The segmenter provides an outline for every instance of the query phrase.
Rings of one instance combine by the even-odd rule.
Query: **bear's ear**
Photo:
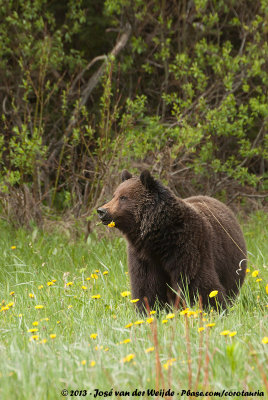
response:
[[[141,182],[145,187],[146,189],[151,190],[155,190],[157,187],[157,182],[152,176],[148,170],[145,170],[141,173],[140,178]]]
[[[124,170],[123,170],[121,175],[122,181],[123,182],[126,180],[130,179],[131,177],[132,179],[132,174],[130,173],[128,172],[130,171]]]

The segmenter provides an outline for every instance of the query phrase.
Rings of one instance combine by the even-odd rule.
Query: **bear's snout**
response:
[[[105,217],[107,214],[107,209],[101,207],[97,209],[98,214],[100,218],[101,219],[105,218]]]
[[[99,217],[104,224],[109,224],[107,223],[111,222],[111,217],[109,213],[108,209],[101,207],[97,209],[97,212]]]

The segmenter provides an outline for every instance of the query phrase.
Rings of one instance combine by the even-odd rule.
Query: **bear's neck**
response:
[[[176,243],[179,234],[183,232],[185,221],[187,221],[187,216],[190,210],[186,203],[182,200],[173,196],[160,202],[158,202],[153,206],[144,207],[139,217],[140,221],[139,230],[134,230],[126,234],[127,239],[138,251],[142,251],[143,253],[154,254],[161,258],[162,253],[166,255],[168,249],[172,250],[170,247],[171,243]]]

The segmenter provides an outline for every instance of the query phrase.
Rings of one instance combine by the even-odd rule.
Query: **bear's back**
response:
[[[185,198],[185,202],[190,205],[207,221],[209,221],[216,231],[219,231],[220,235],[227,230],[231,236],[233,233],[235,237],[233,239],[238,236],[240,238],[241,236],[244,241],[241,229],[237,220],[234,214],[229,207],[228,208],[225,204],[214,198],[206,196],[193,196],[186,199]]]

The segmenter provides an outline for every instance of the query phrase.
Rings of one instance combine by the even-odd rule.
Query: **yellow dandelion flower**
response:
[[[82,285],[82,287],[81,285],[82,290],[87,290],[87,286]]]
[[[110,221],[112,222],[108,224],[108,227],[112,227],[110,228],[115,227],[115,222],[114,221]]]
[[[256,283],[259,282],[263,281],[262,280],[262,278],[258,278],[257,280],[256,278]]]
[[[89,281],[92,279],[89,277],[87,277],[86,280]]]
[[[105,352],[109,351],[109,348],[107,346],[104,350]]]
[[[50,319],[47,317],[46,318],[42,318],[41,317],[40,322],[47,321]]]
[[[108,273],[108,271],[104,271],[103,274],[103,275],[107,275]]]
[[[187,314],[190,318],[192,316],[197,317],[198,315],[199,314],[195,311],[189,310],[187,313]]]
[[[54,282],[50,281],[48,283],[47,281],[47,286],[53,286],[54,284]]]
[[[39,335],[32,335],[29,340],[29,341],[38,340],[39,339]]]
[[[58,280],[55,279],[53,279],[52,282],[54,283]]]
[[[12,290],[9,294],[12,296],[15,294],[14,290],[13,292]]]
[[[135,303],[139,301],[139,299],[134,299],[130,300],[131,303]]]
[[[267,284],[265,289],[268,296],[268,284]]]
[[[225,330],[221,332],[220,331],[220,335],[225,336],[229,335],[231,332],[229,330]]]
[[[69,306],[66,308],[70,309],[74,307],[72,305],[67,305]]]
[[[263,337],[262,342],[263,344],[267,344],[268,342],[268,337]]]
[[[163,368],[167,370],[168,370],[169,367],[173,365],[173,364],[176,360],[176,358],[174,358],[167,360],[167,361],[164,365],[163,363]]]
[[[129,328],[134,325],[133,324],[133,323],[130,323],[126,325],[125,328]]]
[[[156,312],[157,311],[154,310],[150,311],[150,315],[154,315]]]
[[[93,333],[90,335],[90,339],[91,338],[95,340],[97,338],[98,334],[97,333]]]
[[[59,320],[58,319],[57,324],[60,324],[62,322]]]
[[[144,320],[138,320],[134,322],[134,325],[140,325],[144,323]]]
[[[93,272],[98,273],[101,271],[98,269],[97,269]]]
[[[39,285],[38,288],[39,290],[43,289],[43,285]]]
[[[211,298],[217,296],[218,292],[219,291],[215,290],[211,292],[210,291],[209,297]]]
[[[199,327],[198,330],[198,332],[202,332],[205,328],[203,327]]]
[[[249,273],[250,271],[250,269],[248,267],[246,270],[246,273]]]
[[[14,304],[14,302],[11,302],[7,304],[8,307],[12,307]]]
[[[145,350],[146,353],[153,352],[155,348],[154,347],[153,345],[152,347],[150,347],[146,349]]]
[[[166,315],[166,319],[172,319],[176,316],[175,315],[174,313],[168,313],[170,314]]]
[[[16,246],[11,246],[11,249],[14,250],[16,249]]]
[[[162,324],[165,324],[169,321],[167,319],[163,319],[162,322]]]
[[[90,366],[93,367],[97,364],[96,363],[95,361],[91,361]]]
[[[154,319],[152,316],[150,319],[149,317],[146,321],[146,323],[151,324],[154,320]]]
[[[29,334],[30,333],[33,333],[38,332],[38,329],[36,328],[30,328],[32,329],[28,329]]]
[[[0,311],[5,311],[9,310],[9,307],[7,306],[3,307],[0,309]]]
[[[69,282],[68,283],[67,281],[66,286],[72,286],[73,284],[73,282],[71,281]]]
[[[82,360],[81,363],[82,365],[86,365],[86,360]]]
[[[216,325],[215,323],[210,323],[206,324],[206,327],[212,327]]]
[[[259,270],[254,270],[251,275],[253,276],[251,277],[257,277],[259,274]]]
[[[180,312],[180,315],[184,315],[188,313],[189,309],[190,308],[187,308],[183,310]]]
[[[126,297],[130,295],[132,293],[129,291],[124,291],[120,293],[122,297]]]
[[[129,338],[126,339],[120,342],[120,344],[126,344],[131,342],[131,339]]]
[[[91,276],[91,278],[97,280],[98,279],[98,275],[96,273],[92,273]]]
[[[102,297],[100,296],[102,295],[99,294],[91,296],[92,299],[99,299]]]
[[[234,337],[237,333],[237,331],[232,331],[234,332],[230,332],[229,335],[230,337]]]
[[[22,318],[23,314],[20,313],[18,316],[20,318]]]
[[[134,359],[135,355],[135,354],[132,353],[128,355],[121,360],[123,363],[129,362]]]
[[[56,334],[54,333],[52,334],[50,334],[50,338],[53,339],[57,338],[56,337]]]
[[[32,298],[36,297],[35,296],[33,293],[29,293],[29,297]]]
[[[42,340],[38,343],[43,344],[47,343],[47,339],[44,339]]]
[[[44,305],[37,305],[36,304],[35,309],[43,309],[44,307]]]
[[[35,321],[31,324],[34,326],[38,326],[39,322],[37,321]]]

